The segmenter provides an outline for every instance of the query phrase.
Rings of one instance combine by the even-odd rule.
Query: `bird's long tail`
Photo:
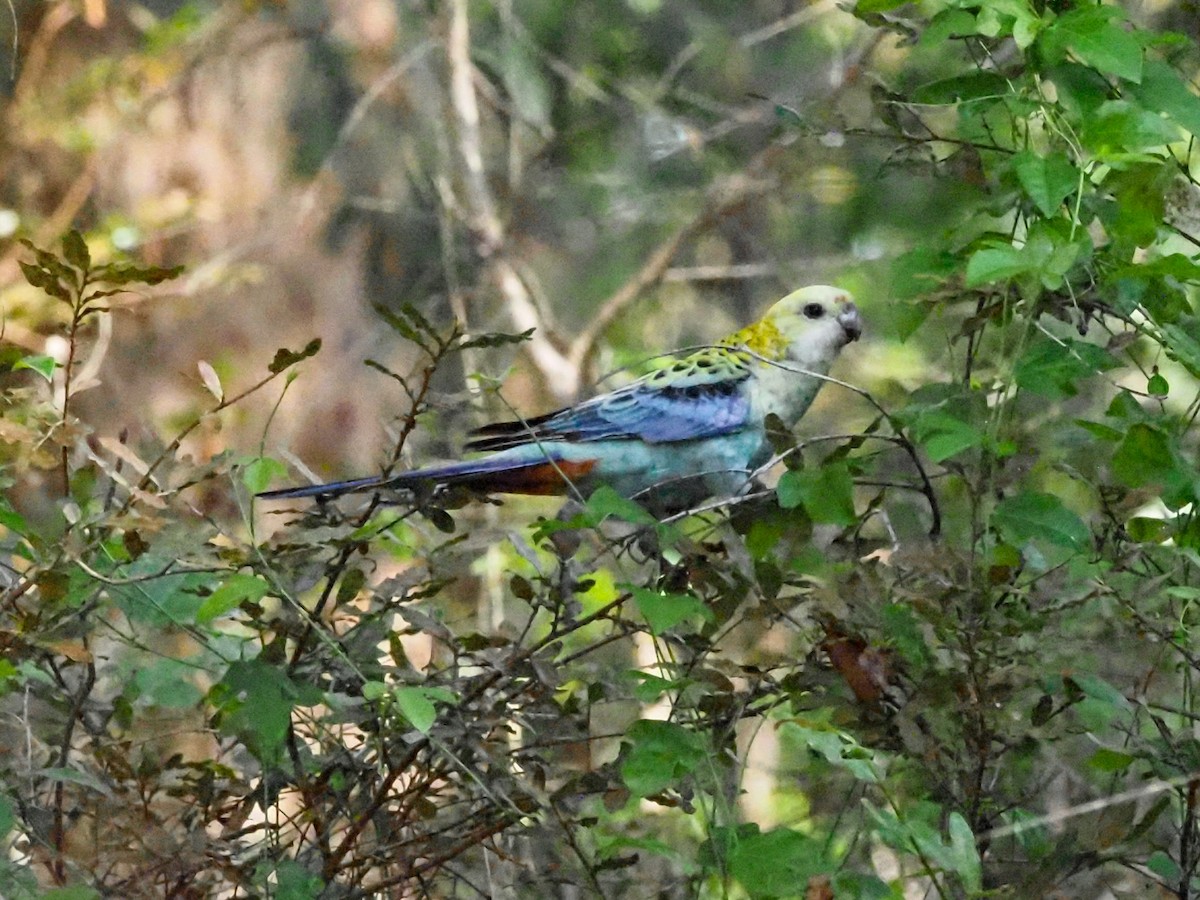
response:
[[[379,476],[262,492],[257,495],[260,499],[273,500],[319,497],[330,498],[346,494],[383,490],[389,491],[410,489],[419,484],[438,485],[461,485],[485,493],[510,493],[540,495],[564,494],[570,485],[588,474],[598,461],[593,459],[579,461],[551,458],[543,454],[533,459],[516,459],[497,456],[424,468],[385,477]]]

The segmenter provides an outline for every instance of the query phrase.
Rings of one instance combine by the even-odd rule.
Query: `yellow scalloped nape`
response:
[[[744,347],[756,355],[767,359],[776,360],[783,358],[788,346],[788,341],[773,321],[764,319],[736,332],[723,340],[722,345],[733,347]]]

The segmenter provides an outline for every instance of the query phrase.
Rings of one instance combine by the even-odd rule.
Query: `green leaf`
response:
[[[191,681],[197,671],[195,667],[179,660],[162,658],[134,669],[132,682],[138,693],[138,699],[152,706],[167,709],[182,709],[194,707],[203,697],[203,692]]]
[[[1180,880],[1183,873],[1178,863],[1164,851],[1156,850],[1146,860],[1146,867],[1166,883],[1171,884],[1177,884]]]
[[[233,662],[223,678],[210,692],[210,698],[218,710],[217,722],[223,732],[236,736],[263,765],[274,768],[281,760],[289,727],[292,709],[296,706],[311,706],[321,701],[323,695],[319,689],[293,681],[285,671],[260,659]]]
[[[455,348],[461,350],[475,348],[492,348],[522,343],[529,340],[536,329],[531,328],[518,334],[500,333],[490,333],[462,340]]]
[[[1066,508],[1057,496],[1027,490],[1000,502],[992,513],[991,524],[1013,543],[1020,544],[1033,539],[1038,539],[1077,551],[1085,551],[1091,545],[1091,534],[1084,522],[1073,512]]]
[[[740,836],[731,850],[728,860],[729,872],[752,897],[798,897],[811,878],[834,871],[835,864],[825,856],[823,842],[800,832],[780,827],[766,832]]]
[[[1161,257],[1121,268],[1114,273],[1115,278],[1130,276],[1144,278],[1148,276],[1168,276],[1187,282],[1200,282],[1200,265],[1194,260],[1180,253],[1173,253]]]
[[[1076,190],[1080,182],[1080,173],[1063,153],[1052,153],[1044,157],[1031,151],[1023,151],[1013,158],[1013,165],[1023,189],[1044,215],[1051,216],[1056,214],[1065,198]]]
[[[13,804],[10,798],[4,794],[0,794],[0,841],[2,841],[12,830],[16,823],[16,819]]]
[[[51,767],[35,770],[34,775],[56,782],[66,782],[80,785],[107,796],[112,796],[112,792],[109,786],[102,782],[95,775],[70,767]]]
[[[1171,173],[1158,161],[1132,166],[1122,171],[1117,171],[1104,180],[1106,192],[1111,191],[1111,197],[1100,204],[1097,211],[1106,230],[1124,245],[1143,247],[1154,243],[1166,212],[1167,176]],[[1152,286],[1156,280],[1148,277],[1152,270],[1146,267],[1152,263],[1120,268],[1114,280],[1120,294],[1127,294],[1128,298],[1119,295],[1118,301],[1123,311],[1131,311],[1141,301],[1158,293]]]
[[[243,483],[251,494],[256,494],[265,490],[276,477],[284,477],[287,473],[287,469],[280,461],[267,457],[258,457],[246,465],[242,471],[241,475]]]
[[[1136,422],[1128,429],[1112,460],[1113,473],[1122,483],[1131,488],[1138,488],[1151,484],[1162,484],[1165,473],[1173,471],[1177,464],[1168,435],[1151,425]]]
[[[833,892],[832,896],[836,898],[854,898],[854,900],[898,900],[903,896],[898,886],[895,890],[876,875],[843,870],[834,877],[832,884]]]
[[[611,516],[635,524],[657,524],[657,519],[635,501],[623,497],[608,485],[602,485],[587,500],[585,510],[590,520],[598,523]]]
[[[1108,79],[1092,68],[1073,62],[1063,62],[1047,68],[1041,73],[1042,77],[1052,82],[1055,86],[1060,104],[1074,116],[1085,120],[1112,95],[1112,89]]]
[[[301,351],[292,351],[285,348],[278,349],[268,368],[272,374],[279,374],[294,365],[317,354],[321,347],[321,338],[316,338],[310,341]]]
[[[1130,708],[1130,704],[1126,696],[1105,680],[1097,676],[1084,674],[1072,676],[1072,680],[1082,692],[1086,696],[1115,709],[1126,710]]]
[[[1039,395],[1055,398],[1075,396],[1078,392],[1077,382],[1096,374],[1116,367],[1118,363],[1104,348],[1087,342],[1070,339],[1057,341],[1046,338],[1038,338],[1027,347],[1014,367],[1014,381],[1019,387]]]
[[[941,408],[933,408],[920,411],[912,423],[913,439],[920,444],[933,462],[939,463],[965,451],[982,445],[985,440],[985,435],[966,421]]]
[[[297,861],[289,859],[280,859],[274,867],[275,883],[273,891],[264,892],[263,896],[268,896],[275,900],[317,900],[322,894],[324,884],[318,875],[310,871]]]
[[[891,265],[891,294],[899,300],[910,300],[919,298],[937,287],[957,271],[959,264],[958,257],[951,253],[926,246],[920,246],[899,256]]]
[[[629,673],[637,682],[633,690],[633,695],[638,702],[645,704],[656,702],[662,694],[677,687],[678,682],[640,671],[634,670]]]
[[[394,311],[380,304],[375,304],[374,309],[388,325],[402,337],[424,347],[428,336],[423,334],[423,328],[410,322],[406,314],[407,306],[403,307],[400,311]],[[418,322],[427,324],[422,317]],[[435,342],[438,335],[434,335]]]
[[[1157,164],[1157,160],[1146,155],[1146,151],[1158,149],[1178,139],[1178,130],[1157,114],[1124,100],[1106,101],[1083,125],[1082,138],[1084,144],[1102,159],[1124,165],[1131,161],[1153,160],[1152,164]]]
[[[1126,770],[1136,761],[1137,757],[1127,753],[1101,747],[1094,752],[1087,760],[1087,765],[1094,770],[1104,773],[1120,772]]]
[[[171,560],[163,554],[148,552],[139,556],[137,560],[122,569],[121,576],[130,579],[130,583],[111,586],[110,593],[121,611],[134,621],[159,627],[191,624],[199,607],[197,596],[215,583],[214,575],[198,572],[156,576],[170,565]]]
[[[57,364],[54,358],[44,354],[34,354],[22,358],[13,365],[13,370],[29,369],[37,373],[50,384],[53,379],[53,374]]]
[[[41,289],[49,295],[71,304],[71,294],[57,276],[51,271],[42,266],[32,264],[19,260],[19,265],[27,281],[30,285]]]
[[[980,9],[976,17],[976,32],[987,37],[996,38],[1011,35],[1020,50],[1026,48],[1043,25],[1026,0],[988,0],[980,5]]]
[[[908,604],[889,603],[881,608],[880,615],[884,631],[890,644],[895,647],[906,663],[919,671],[933,662],[933,656],[926,642],[916,615]]]
[[[938,80],[919,87],[913,92],[912,99],[915,103],[940,105],[988,98],[996,98],[1006,96],[1009,91],[1009,81],[994,71],[976,71],[971,73]]]
[[[917,45],[927,48],[937,48],[949,41],[976,33],[976,16],[964,9],[952,8],[944,8],[933,16],[925,28],[921,30]]]
[[[633,794],[639,797],[654,795],[675,784],[696,769],[709,755],[708,741],[702,736],[675,723],[655,720],[640,720],[630,727],[625,736],[624,757],[620,768],[622,779]]]
[[[94,271],[93,280],[100,280],[109,284],[121,286],[137,283],[153,285],[178,277],[184,270],[184,266],[162,267],[153,266],[143,267],[129,265],[109,264]]]
[[[772,516],[755,519],[745,537],[745,545],[752,558],[756,560],[765,559],[779,542],[788,528],[788,523],[783,516]]]
[[[1182,365],[1195,377],[1200,378],[1200,316],[1183,316],[1176,322],[1162,325],[1161,329],[1164,340],[1164,347],[1169,357]]]
[[[101,896],[93,887],[82,885],[72,885],[52,889],[38,895],[39,900],[100,900]]]
[[[965,277],[967,287],[974,287],[1020,275],[1030,270],[1030,263],[1018,248],[1010,246],[984,248],[976,251],[968,262]]]
[[[629,589],[639,610],[646,620],[653,634],[660,634],[686,620],[696,617],[709,621],[713,620],[713,613],[701,599],[689,594],[676,594],[656,591],[630,585]]]
[[[374,680],[369,680],[363,683],[361,691],[363,699],[370,701],[376,701],[386,696],[390,693],[390,688],[385,682]]]
[[[1129,31],[1113,23],[1114,19],[1123,18],[1123,12],[1117,7],[1096,5],[1074,10],[1063,15],[1048,26],[1043,33],[1042,40],[1049,54],[1060,58],[1063,50],[1069,50],[1082,62],[1104,73],[1118,76],[1134,83],[1141,81],[1143,65],[1143,50],[1137,38]]]
[[[1134,516],[1125,522],[1125,529],[1131,540],[1137,543],[1161,543],[1171,537],[1171,527],[1165,520],[1153,517],[1138,517]]]
[[[852,735],[839,729],[815,714],[806,717],[787,720],[782,727],[789,740],[796,741],[834,765],[847,769],[857,780],[872,783],[878,782],[879,774],[875,766],[872,752],[858,744]]]
[[[861,17],[868,14],[887,12],[898,8],[905,5],[910,0],[858,0],[853,9],[855,15]]]
[[[525,42],[516,38],[512,29],[505,29],[501,50],[501,70],[505,89],[511,99],[520,119],[540,129],[547,128],[550,122],[551,92],[544,73],[532,51]]]
[[[91,266],[90,254],[85,240],[79,231],[72,229],[64,235],[62,242],[63,254],[68,263],[83,272],[87,272]]]
[[[1191,89],[1182,76],[1166,62],[1152,59],[1146,61],[1141,83],[1130,85],[1127,91],[1144,107],[1152,111],[1165,114],[1177,124],[1196,136],[1200,136],[1200,99]]]
[[[231,576],[207,597],[196,612],[195,620],[197,624],[206,624],[238,607],[244,602],[256,602],[266,595],[270,588],[269,584],[256,575],[239,573]]]
[[[794,508],[801,503],[814,522],[846,526],[853,525],[858,519],[853,502],[853,481],[845,462],[824,463],[820,468],[786,471],[781,478],[776,489],[780,505],[786,509]]]
[[[949,855],[952,870],[958,875],[969,893],[979,892],[982,886],[982,871],[980,858],[974,835],[964,817],[959,812],[952,812],[948,818],[949,846]]]
[[[435,707],[425,688],[413,686],[396,687],[393,693],[397,706],[406,719],[419,731],[427,735],[436,720],[437,713]]]

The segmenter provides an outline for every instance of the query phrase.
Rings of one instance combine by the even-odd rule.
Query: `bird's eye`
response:
[[[820,319],[825,313],[825,309],[820,303],[810,303],[804,306],[803,311],[804,316],[810,319]]]

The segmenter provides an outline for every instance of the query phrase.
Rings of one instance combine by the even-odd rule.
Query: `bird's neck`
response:
[[[768,320],[761,320],[728,336],[719,343],[730,348],[744,348],[755,356],[774,361],[785,359],[789,343],[775,324]]]

